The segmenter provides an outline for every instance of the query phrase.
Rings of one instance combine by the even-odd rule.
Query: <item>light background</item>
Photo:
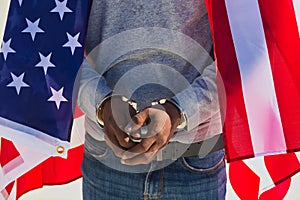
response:
[[[10,0],[0,0],[0,41],[2,41],[3,37],[4,27],[5,29],[4,23],[5,25],[8,10],[9,6],[9,4]]]

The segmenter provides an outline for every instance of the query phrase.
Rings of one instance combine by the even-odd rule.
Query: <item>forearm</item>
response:
[[[92,65],[85,59],[84,59],[81,70],[81,75],[79,87],[78,100],[78,104],[81,109],[88,117],[96,122],[96,108],[97,104],[103,100],[107,95],[111,93],[111,89],[107,86],[104,77],[100,75],[97,71],[93,69]]]
[[[216,81],[216,68],[213,62],[212,64],[206,67],[201,75],[194,80],[190,87],[175,95],[172,99],[177,102],[180,106],[182,110],[186,115],[187,121],[187,125],[186,130],[189,131],[193,129],[198,126],[202,123],[206,122],[219,112],[219,108],[218,95]]]

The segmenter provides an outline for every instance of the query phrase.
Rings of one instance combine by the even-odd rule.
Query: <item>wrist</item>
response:
[[[166,112],[167,112],[171,119],[171,121],[177,123],[177,130],[181,130],[186,128],[187,124],[187,118],[185,113],[178,103],[172,100],[162,99],[161,100],[152,102],[152,106],[159,105],[163,106]]]
[[[115,94],[108,94],[103,100],[97,104],[96,111],[96,121],[101,128],[104,128],[104,108],[107,102],[109,105],[110,103],[113,100],[111,99],[116,99],[122,102],[126,102],[127,103],[133,108],[136,110],[137,110],[137,104],[134,102],[130,100],[124,96]],[[111,106],[110,104],[109,106]]]
[[[112,94],[110,93],[99,102],[96,107],[96,121],[101,128],[105,127],[104,126],[103,115],[103,108],[106,102],[110,100],[112,96]]]

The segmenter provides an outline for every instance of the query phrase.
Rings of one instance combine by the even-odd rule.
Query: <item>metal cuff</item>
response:
[[[107,95],[104,99],[103,97],[102,101],[97,104],[96,109],[96,121],[101,128],[104,128],[104,123],[103,119],[99,115],[102,109],[105,102],[109,99],[116,96],[120,97],[120,99],[124,102],[128,103],[130,105],[136,110],[137,110],[137,103],[134,103],[136,102],[130,100],[124,96],[115,94],[111,94]]]

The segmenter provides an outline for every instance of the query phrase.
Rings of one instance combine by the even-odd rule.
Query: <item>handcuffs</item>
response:
[[[141,112],[137,109],[138,107],[137,103],[123,96],[119,95],[108,95],[108,96],[104,98],[101,102],[97,104],[96,109],[96,120],[98,124],[101,128],[104,128],[104,124],[103,120],[100,116],[101,111],[104,104],[108,99],[114,96],[119,96],[122,101],[127,103],[135,109],[136,113],[137,113]],[[159,99],[161,100],[151,102],[151,106],[160,105],[162,105],[168,102],[174,105],[180,112],[180,122],[178,126],[177,125],[177,130],[182,130],[186,128],[187,124],[187,118],[185,113],[178,103],[175,101],[171,99]],[[141,136],[139,139],[135,139],[131,133],[127,133],[131,141],[136,142],[141,142],[142,138],[144,138],[146,135],[148,131],[147,126],[145,123],[140,129],[140,132]]]

